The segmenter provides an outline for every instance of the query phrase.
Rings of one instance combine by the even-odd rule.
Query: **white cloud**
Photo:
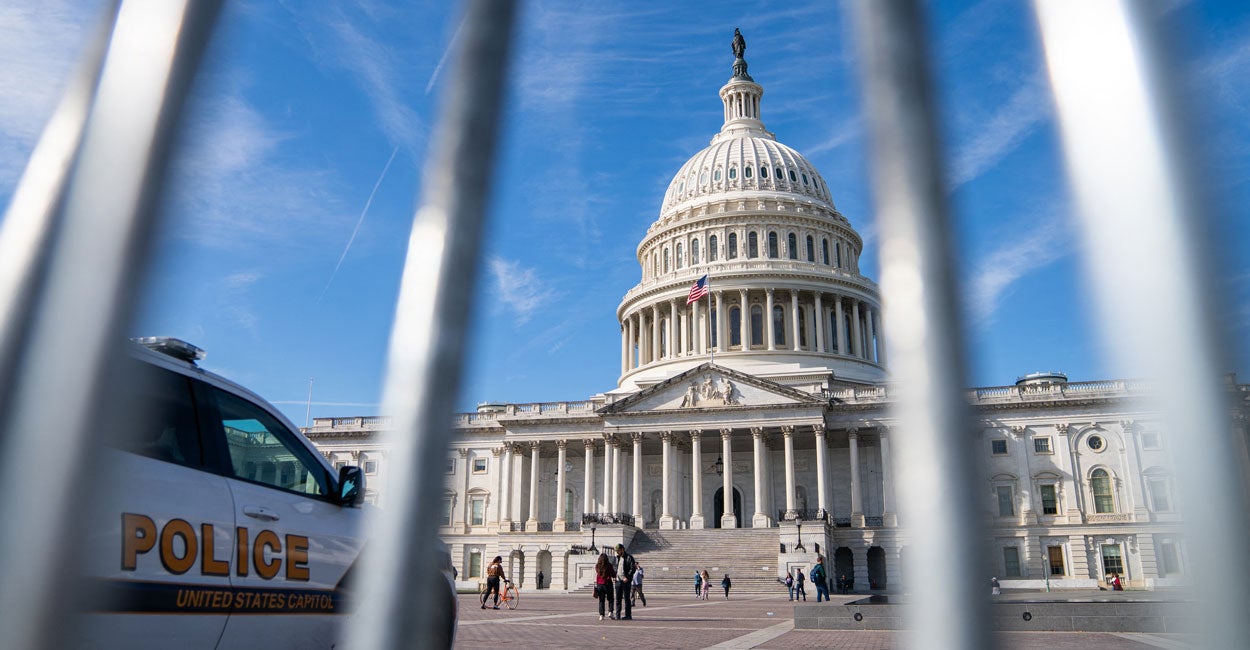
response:
[[[1031,221],[1025,233],[1020,237],[1007,240],[995,250],[974,270],[967,285],[965,297],[972,325],[979,326],[990,324],[1004,297],[1009,294],[1011,286],[1020,279],[1068,254],[1069,247],[1063,244],[1067,234],[1065,224],[1057,218],[1039,218]]]
[[[965,141],[956,143],[949,183],[955,188],[976,178],[993,167],[1020,145],[1022,141],[1035,131],[1050,115],[1050,99],[1044,77],[1039,74],[1034,74],[988,117],[971,126],[976,131]]]
[[[542,283],[534,269],[524,267],[518,262],[496,258],[492,258],[487,261],[493,283],[493,295],[507,308],[512,311],[518,324],[523,324],[529,321],[540,308],[553,302],[558,298],[557,292]]]

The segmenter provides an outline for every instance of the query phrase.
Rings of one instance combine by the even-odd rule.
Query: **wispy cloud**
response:
[[[523,324],[529,321],[540,308],[553,302],[558,296],[557,292],[543,283],[534,269],[524,267],[518,262],[492,257],[488,262],[488,266],[494,286],[493,295],[497,296],[501,303],[514,314],[517,324]]]
[[[1039,73],[1031,76],[985,119],[978,121],[970,138],[956,144],[950,179],[951,186],[957,187],[976,178],[996,165],[1020,145],[1022,141],[1039,128],[1050,115],[1050,101],[1044,77]]]
[[[1032,219],[1021,236],[1006,241],[991,253],[974,269],[966,290],[965,300],[973,326],[990,325],[1004,297],[1010,293],[1012,285],[1024,277],[1044,267],[1068,254],[1069,247],[1062,244],[1067,238],[1066,222],[1054,217]]]

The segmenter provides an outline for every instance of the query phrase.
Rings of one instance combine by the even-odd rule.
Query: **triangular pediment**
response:
[[[791,405],[823,405],[826,401],[821,397],[808,394],[780,384],[708,362],[686,371],[619,401],[599,409],[600,414],[647,413],[660,411],[731,409],[749,407]]]

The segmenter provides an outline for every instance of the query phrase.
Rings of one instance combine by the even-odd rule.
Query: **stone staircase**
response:
[[[777,582],[777,567],[779,532],[777,528],[761,529],[641,530],[636,533],[629,550],[644,569],[644,593],[649,594],[693,594],[695,571],[706,569],[712,577],[709,598],[724,594],[720,584],[725,573],[729,573],[732,583],[731,594],[785,593],[785,587]],[[592,587],[586,586],[577,591],[589,592]]]

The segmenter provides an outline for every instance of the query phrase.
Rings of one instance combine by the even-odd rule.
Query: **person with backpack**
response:
[[[499,589],[501,580],[506,583],[508,582],[503,569],[501,556],[496,556],[488,566],[486,573],[486,590],[482,598],[481,608],[486,609],[486,600],[491,597],[493,591],[493,609],[499,609],[499,604],[500,594]]]
[[[695,579],[694,583],[695,595],[696,599],[700,598],[702,591],[702,575],[700,571],[696,569],[695,574]]]
[[[624,544],[617,544],[615,548],[615,557],[612,562],[616,573],[616,585],[614,614],[613,618],[617,620],[632,620],[632,601],[631,594],[632,582],[636,568],[636,562],[633,556],[626,552]]]
[[[817,595],[817,602],[828,601],[830,601],[830,597],[828,587],[825,570],[823,563],[823,558],[818,557],[817,562],[811,572],[811,580],[816,587]]]
[[[793,601],[795,598],[795,583],[794,578],[791,572],[787,571],[786,575],[783,582],[788,590],[789,601]]]
[[[795,579],[794,600],[798,601],[801,597],[804,602],[806,601],[806,595],[804,586],[805,578],[803,570],[800,568],[796,573]]]
[[[728,573],[726,573],[723,578],[721,584],[724,590],[725,599],[728,599],[731,586],[731,580]]]
[[[632,582],[632,591],[631,604],[637,604],[633,601],[637,599],[641,599],[643,608],[646,606],[646,598],[642,588],[642,583],[644,575],[643,566],[635,564],[635,570]]]

